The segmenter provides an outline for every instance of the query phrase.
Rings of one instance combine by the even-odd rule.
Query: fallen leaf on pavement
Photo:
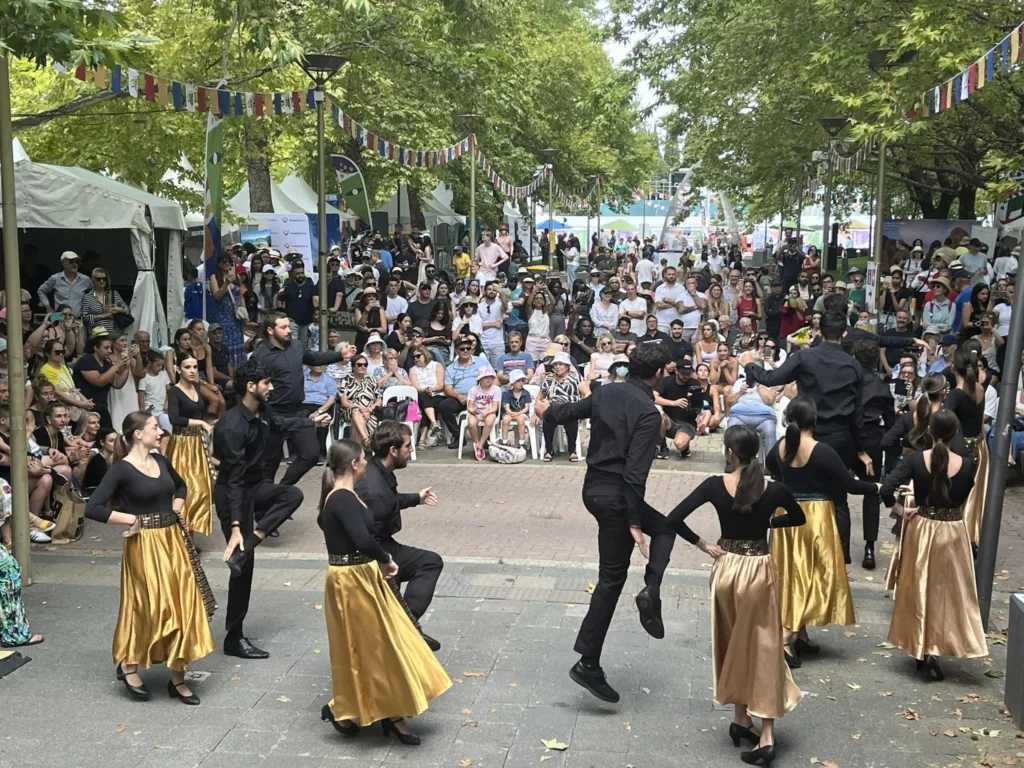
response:
[[[940,702],[943,701],[942,697],[938,695],[933,695],[931,698],[932,701]]]
[[[986,677],[1000,679],[1005,677],[1005,672],[1001,670],[989,669],[984,672]]]
[[[947,730],[943,732],[945,736],[952,738],[956,738],[957,734],[955,730],[951,729],[947,729]]]
[[[513,687],[513,688],[518,686],[518,684],[514,682],[509,684],[509,687]]]
[[[861,685],[854,683],[847,683],[847,687],[854,691],[857,691],[861,689]]]
[[[962,720],[963,716],[963,710],[960,708],[958,708],[954,710],[953,714],[958,720]]]
[[[631,730],[631,722],[627,721],[623,723],[625,724],[624,725],[627,730]]]
[[[292,585],[292,583],[290,581],[282,583],[284,584],[282,585],[286,587],[291,587]]]
[[[882,650],[884,651],[877,651],[873,652],[874,655],[879,656],[885,658],[891,658],[892,654],[891,652]]]
[[[588,594],[593,594],[595,589],[595,584],[593,583],[589,583],[587,589]]]
[[[461,710],[461,714],[467,715],[472,714],[472,710],[468,708],[464,708]]]
[[[893,693],[889,691],[885,691],[883,692],[879,692],[878,695],[882,697],[892,697]]]
[[[114,730],[118,733],[124,732],[126,729],[126,724],[122,723],[122,724],[117,725]]]
[[[956,697],[956,700],[963,703],[971,703],[979,701],[982,699],[981,695],[976,693],[970,693],[961,697]]]
[[[1006,645],[1006,638],[1004,635],[996,633],[991,633],[986,635],[989,644]]]
[[[238,681],[240,680],[240,676],[236,675],[235,675],[231,677],[231,681]]]
[[[894,649],[895,647],[893,644],[886,641],[877,645],[876,647],[888,649]]]
[[[556,738],[552,739],[542,739],[542,743],[546,748],[559,751],[563,751],[568,749],[568,744],[561,742]]]
[[[313,650],[314,654],[318,654],[318,655],[322,653],[322,650],[320,649],[315,649]]]
[[[323,605],[321,604],[315,604],[314,607],[315,610],[319,611],[323,610]]]
[[[907,707],[902,713],[902,717],[907,720],[920,720],[920,715],[915,709]]]
[[[845,637],[849,638],[857,636],[857,633],[852,631],[847,631],[843,633]]]
[[[465,727],[469,727],[474,728],[478,727],[479,723],[476,721],[466,721],[464,724]]]
[[[540,759],[541,762],[552,759],[552,756],[548,755],[542,755]]]
[[[461,678],[454,678],[453,681],[455,683],[460,684],[464,682],[465,681]]]
[[[282,695],[277,698],[277,701],[284,703],[287,703],[292,701],[289,697]]]
[[[460,768],[468,768],[472,765],[472,761],[469,759],[465,759],[459,762],[459,764]]]
[[[861,733],[853,733],[855,734],[851,734],[851,739],[856,740],[860,740],[862,735]]]
[[[968,727],[967,727],[962,726],[957,729],[962,733],[971,733],[972,729]]]
[[[936,730],[930,730],[930,735],[934,737],[938,735],[938,731]]]
[[[482,678],[487,676],[487,674],[482,672],[464,672],[464,677],[478,678]]]
[[[648,687],[644,687],[640,690],[646,695],[650,695],[651,691]]]

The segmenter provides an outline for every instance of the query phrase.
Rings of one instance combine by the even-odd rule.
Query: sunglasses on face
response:
[[[464,351],[468,352],[472,350],[472,346],[459,346],[458,348],[457,346],[457,351]]]
[[[356,363],[355,362],[354,367],[359,368],[364,368],[368,367],[368,363],[364,362],[360,363]]]
[[[63,355],[64,353],[64,349],[53,349],[52,352],[55,355]]]

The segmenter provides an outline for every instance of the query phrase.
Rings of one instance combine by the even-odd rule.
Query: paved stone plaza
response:
[[[330,699],[330,672],[322,600],[325,560],[311,504],[259,553],[247,633],[273,655],[267,661],[241,661],[216,652],[196,665],[201,707],[189,708],[165,697],[166,668],[154,668],[145,675],[154,700],[131,702],[114,677],[110,646],[118,599],[120,544],[116,532],[91,523],[78,546],[44,549],[33,556],[35,584],[25,592],[32,629],[46,634],[46,644],[25,650],[32,661],[0,681],[5,710],[0,729],[0,768],[169,766],[175,768],[363,766],[603,768],[742,765],[726,733],[731,711],[713,707],[707,564],[681,540],[663,593],[667,638],[655,642],[640,627],[631,598],[642,582],[639,567],[631,575],[605,648],[604,667],[623,700],[616,706],[600,703],[569,680],[573,641],[596,580],[594,526],[578,499],[583,467],[487,466],[464,463],[414,465],[398,474],[405,491],[432,484],[442,498],[440,507],[406,512],[402,540],[439,549],[447,564],[424,628],[444,644],[439,656],[456,684],[412,724],[425,742],[417,749],[384,739],[376,727],[348,740],[319,720],[319,709]],[[1005,668],[1005,646],[993,642],[990,660],[945,661],[946,681],[926,685],[901,651],[883,648],[891,607],[879,586],[882,571],[867,574],[856,565],[851,571],[859,625],[816,632],[823,653],[794,674],[807,698],[778,726],[779,765],[898,766],[1015,765],[1024,759],[1024,741],[1001,710],[1003,680],[985,675]],[[650,498],[665,511],[702,477],[674,470],[652,474]],[[218,563],[220,542],[213,536],[203,543],[208,574],[219,597],[224,600],[227,569]],[[693,515],[693,527],[710,537],[718,532],[709,509]],[[313,473],[302,482],[308,499],[315,498]],[[215,618],[215,637],[222,640],[223,613]],[[541,741],[553,739],[567,747],[549,751]],[[1006,616],[1001,593],[992,614]],[[1015,571],[999,584],[1017,586]],[[477,498],[454,501],[474,488]]]

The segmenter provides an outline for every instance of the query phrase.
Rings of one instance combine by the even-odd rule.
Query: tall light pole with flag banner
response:
[[[208,114],[205,144],[204,218],[203,258],[204,262],[203,287],[203,320],[207,321],[207,293],[210,276],[216,273],[217,262],[221,252],[222,178],[223,119],[213,114],[212,109]]]
[[[540,150],[545,162],[548,175],[549,186],[548,205],[549,210],[548,249],[548,266],[550,272],[554,267],[554,255],[556,240],[554,228],[553,163],[555,158],[562,150],[549,148]]]

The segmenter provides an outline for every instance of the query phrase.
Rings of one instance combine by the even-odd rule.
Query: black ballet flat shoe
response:
[[[760,735],[749,728],[736,723],[731,723],[729,729],[729,734],[735,747],[740,747],[741,740],[745,740],[756,747],[760,739]]]
[[[321,721],[330,722],[336,731],[347,737],[359,736],[361,732],[360,726],[350,720],[340,721],[336,720],[329,705],[325,704],[321,711]]]
[[[193,691],[190,695],[185,695],[179,690],[179,686],[185,685],[184,681],[178,684],[174,684],[172,680],[168,680],[167,689],[168,694],[171,699],[178,698],[183,704],[194,706],[200,704],[200,699]]]
[[[926,656],[923,666],[927,679],[936,681],[936,682],[944,680],[944,674],[938,664],[936,656]]]
[[[799,657],[809,656],[818,654],[820,651],[820,646],[812,644],[798,637],[793,640],[792,645],[793,649]]]
[[[802,662],[799,657],[793,656],[784,650],[784,655],[785,661],[787,665],[790,669],[797,669],[802,667]]]
[[[646,586],[636,595],[635,602],[638,609],[641,623],[648,634],[656,639],[662,639],[666,636],[661,614],[661,601],[657,590]]]
[[[746,752],[742,752],[740,756],[742,761],[747,764],[770,766],[776,757],[774,744]]]
[[[389,719],[381,720],[382,729],[384,736],[387,737],[393,734],[403,744],[411,746],[417,746],[421,744],[421,740],[419,736],[413,733],[404,734],[398,730],[393,721]],[[404,720],[404,718],[399,718],[399,720]]]
[[[139,686],[133,686],[127,679],[127,675],[119,664],[116,669],[116,675],[118,680],[122,682],[133,698],[142,701],[146,701],[151,698],[150,693],[144,683]]]
[[[924,668],[924,664],[925,664],[924,660],[919,659],[915,659],[916,670],[921,672]]]
[[[264,659],[269,658],[270,654],[254,645],[246,637],[241,637],[236,640],[230,641],[225,641],[223,652],[227,655],[245,659]]]
[[[425,633],[421,632],[421,636],[431,651],[435,652],[441,650],[441,643],[437,640],[430,636]]]
[[[599,667],[588,668],[580,660],[572,667],[569,674],[572,680],[586,689],[597,698],[610,703],[619,703],[620,695],[608,684],[603,670]]]
[[[864,557],[862,563],[862,567],[867,570],[874,570],[876,567],[876,563],[874,551],[874,546],[873,542],[868,542],[865,544]]]

